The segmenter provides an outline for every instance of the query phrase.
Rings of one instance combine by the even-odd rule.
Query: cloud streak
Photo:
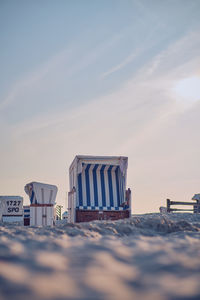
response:
[[[17,82],[10,90],[8,94],[0,103],[0,111],[2,111],[13,103],[22,101],[21,93],[25,93],[30,91],[36,88],[42,84],[48,86],[49,82],[48,76],[52,81],[51,77],[53,76],[56,82],[60,76],[68,78],[68,80],[95,62],[99,57],[103,56],[104,53],[121,39],[123,35],[122,32],[112,36],[109,40],[89,51],[89,53],[83,54],[73,63],[70,62],[74,60],[74,54],[80,46],[78,40],[69,47],[61,51],[54,56],[49,59],[45,62],[37,69],[29,74],[25,77]],[[61,75],[58,74],[61,72]],[[28,99],[25,101],[29,101]]]
[[[101,78],[103,79],[115,72],[118,71],[123,68],[127,65],[132,62],[138,57],[141,52],[141,49],[139,49],[137,50],[126,58],[120,63],[114,67],[107,71],[102,74]]]

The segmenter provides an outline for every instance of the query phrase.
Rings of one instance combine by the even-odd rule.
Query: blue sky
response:
[[[42,181],[56,184],[59,189],[57,202],[65,204],[66,194],[68,190],[68,167],[76,154],[109,155],[127,155],[129,159],[128,182],[133,191],[133,207],[135,212],[155,211],[165,203],[166,198],[189,200],[194,193],[200,192],[198,170],[200,162],[199,154],[200,68],[200,1],[155,1],[125,1],[8,1],[0,0],[0,136],[1,140],[0,159],[0,194],[20,194],[28,201],[22,187],[29,181]]]

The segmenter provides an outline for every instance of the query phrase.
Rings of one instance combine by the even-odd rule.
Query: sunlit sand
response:
[[[53,227],[25,227],[14,224],[10,225],[1,224],[0,231],[0,299],[124,299],[199,299],[200,295],[199,279],[200,275],[200,215],[187,213],[181,214],[155,214],[135,215],[130,219],[126,219],[113,222],[109,221],[99,221],[77,224],[65,224]]]

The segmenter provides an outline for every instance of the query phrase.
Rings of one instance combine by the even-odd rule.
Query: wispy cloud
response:
[[[135,51],[133,52],[135,53],[133,53],[127,57],[120,63],[114,67],[107,71],[102,74],[101,78],[103,79],[108,76],[117,71],[118,71],[123,68],[130,63],[134,61],[133,60],[137,58],[140,53],[141,55],[141,50],[143,49],[139,49]]]
[[[20,92],[30,88],[31,87],[36,83],[41,81],[45,76],[59,64],[63,64],[63,61],[69,60],[73,50],[71,49],[65,49],[53,57],[52,57],[47,61],[42,64],[39,68],[31,72],[25,77],[17,81],[15,85],[11,87],[9,94],[0,102],[0,111],[15,101]]]
[[[145,10],[145,14],[151,18],[156,20],[155,25],[150,28],[146,32],[145,36],[139,41],[138,40],[137,46],[133,51],[131,54],[126,57],[120,62],[101,75],[102,80],[103,79],[112,74],[124,68],[128,65],[141,58],[141,57],[148,56],[147,54],[147,50],[149,50],[153,47],[158,46],[159,39],[155,39],[155,36],[159,35],[161,29],[164,30],[166,29],[166,25],[160,19],[158,23],[158,21],[155,14],[147,10],[144,5],[141,4],[139,0],[134,3],[143,10],[143,14]],[[144,21],[141,17],[140,22],[144,25],[142,26],[146,27],[146,20]],[[133,30],[135,28],[130,27],[126,30],[129,30],[129,35]],[[137,35],[137,32],[135,32],[135,35]]]
[[[148,64],[147,63],[148,70],[146,73],[146,77],[155,76],[159,77],[161,75],[167,76],[172,78],[179,77],[185,77],[189,76],[195,72],[199,72],[199,65],[200,57],[199,59],[200,37],[200,31],[189,32],[189,33],[172,44],[169,45],[165,50],[160,53]]]
[[[38,86],[48,86],[52,80],[52,75],[55,79],[55,83],[59,77],[68,77],[68,79],[74,75],[79,73],[93,63],[100,57],[110,48],[122,38],[123,33],[121,32],[114,35],[106,41],[100,45],[96,46],[87,53],[80,56],[76,57],[76,51],[80,48],[79,41],[74,42],[72,45],[61,51],[54,56],[49,59],[40,66],[35,70],[31,72],[25,77],[16,82],[16,84],[10,88],[10,92],[8,94],[5,98],[1,100],[0,105],[0,111],[1,111],[8,106],[13,103],[22,101],[21,93],[29,92],[34,89]],[[44,82],[45,78],[47,78],[47,82]],[[66,68],[63,71],[63,66]],[[48,82],[48,77],[51,78]],[[26,101],[30,101],[27,98]]]
[[[18,125],[16,128],[19,128],[18,133],[21,134],[31,131],[35,131],[46,128],[66,125],[73,124],[73,127],[81,129],[81,123],[90,126],[90,122],[96,121],[97,129],[99,125],[104,126],[109,125],[110,120],[115,119],[117,123],[116,116],[120,119],[126,118],[131,119],[131,115],[138,116],[138,120],[137,124],[139,124],[139,120],[144,114],[144,120],[140,123],[145,124],[145,120],[149,120],[150,113],[149,108],[155,109],[164,107],[163,114],[168,115],[169,111],[165,110],[165,105],[171,103],[175,103],[177,95],[173,91],[174,83],[179,81],[184,76],[189,76],[196,73],[199,69],[200,59],[198,53],[192,57],[188,57],[188,52],[191,48],[192,43],[195,49],[197,42],[197,32],[181,39],[177,43],[153,58],[148,64],[140,69],[137,74],[117,90],[102,97],[98,97],[91,102],[79,106],[65,111],[54,112],[40,115]],[[180,64],[179,58],[180,54],[180,48],[184,49],[185,56],[183,58],[184,63]],[[174,108],[179,110],[178,105],[173,105],[172,114]],[[155,118],[152,115],[152,120]]]

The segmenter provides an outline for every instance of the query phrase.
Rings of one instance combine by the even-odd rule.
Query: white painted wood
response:
[[[54,222],[54,207],[52,206],[30,206],[30,226],[53,226]]]

